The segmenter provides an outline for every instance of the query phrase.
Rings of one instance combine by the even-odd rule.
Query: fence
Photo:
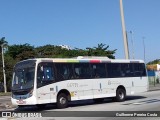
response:
[[[154,76],[150,77],[148,77],[149,83],[149,90],[155,90],[160,89],[160,79]]]

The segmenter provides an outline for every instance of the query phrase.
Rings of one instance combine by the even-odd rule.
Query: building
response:
[[[151,71],[149,70],[156,71],[160,71],[160,64],[153,64],[151,65],[147,65],[147,70],[148,70]]]
[[[68,50],[71,50],[71,47],[67,45],[59,45],[60,47]]]

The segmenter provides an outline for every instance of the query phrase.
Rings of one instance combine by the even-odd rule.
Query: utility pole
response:
[[[146,37],[142,37],[143,41],[144,54],[144,63],[145,61],[146,57],[145,53],[146,54],[145,50],[146,52],[145,48],[146,50],[145,45],[145,40],[144,42],[145,38]]]
[[[128,42],[126,32],[125,25],[124,16],[123,5],[122,0],[120,0],[120,10],[121,16],[122,28],[124,43],[125,57],[127,59],[129,59],[129,53],[128,46]]]
[[[131,31],[130,30],[131,38],[132,50],[132,59],[134,59],[134,47],[133,36],[133,32]]]
[[[4,82],[4,92],[6,93],[7,92],[6,81],[5,66],[4,61],[4,45],[6,45],[6,43],[2,43],[4,44],[1,44],[2,54],[2,60],[3,70]]]

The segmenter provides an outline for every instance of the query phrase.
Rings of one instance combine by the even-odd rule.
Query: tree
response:
[[[51,45],[47,45],[36,47],[30,46],[32,45],[25,43],[27,44],[17,45],[18,44],[12,45],[8,45],[8,48],[4,55],[5,60],[5,64],[7,83],[7,87],[9,91],[11,87],[11,81],[13,72],[13,68],[16,63],[22,60],[28,59],[31,58],[70,58],[80,56],[106,56],[113,59],[115,58],[114,53],[115,55],[116,50],[109,50],[109,46],[107,46],[104,44],[98,44],[98,46],[96,47],[91,48],[81,49],[76,48],[71,50],[65,49],[59,46]],[[3,74],[2,67],[2,63],[0,60],[0,82],[3,81]],[[1,39],[0,40],[0,44],[7,43],[9,43],[3,39],[5,38]],[[1,52],[0,54],[1,56]]]
[[[6,75],[6,79],[7,83],[6,81],[7,85],[7,91],[10,91],[11,89],[11,83],[13,72],[14,65],[15,65],[17,61],[13,59],[13,58],[8,55],[5,54],[5,63]]]
[[[2,37],[0,40],[0,45],[4,44],[4,43],[8,44],[8,43],[5,39],[5,37]]]
[[[66,49],[59,47],[61,46],[48,45],[42,46],[35,48],[35,57],[48,58],[64,58],[68,57],[68,58],[80,56],[106,56],[113,59],[115,58],[114,53],[115,55],[116,49],[114,50],[108,50],[109,48],[109,46],[105,46],[107,45],[100,43],[102,44],[98,44],[98,47],[88,48],[84,49],[86,50],[76,48],[71,50]]]
[[[108,58],[115,59],[115,56],[114,55],[117,49],[113,50],[108,50],[109,46],[110,45],[106,46],[106,44],[101,44],[103,43],[97,45],[99,46],[91,48],[86,48],[88,51],[88,56],[107,56]]]
[[[47,58],[45,57],[49,58],[53,58],[57,56],[58,55],[62,55],[63,54],[63,50],[60,46],[48,45],[44,45],[46,46],[42,46],[35,48],[36,57],[40,57],[45,58],[43,57]]]
[[[151,61],[147,63],[147,65],[158,64],[160,64],[160,59],[156,59],[156,60]]]
[[[17,61],[26,59],[30,58],[34,58],[35,54],[34,53],[34,47],[29,44],[25,43],[27,44],[19,45],[14,45],[8,46],[8,49],[7,54],[14,59],[19,60]]]

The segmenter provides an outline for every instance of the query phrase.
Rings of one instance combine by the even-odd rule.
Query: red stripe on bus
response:
[[[90,63],[100,63],[100,60],[90,60]]]

